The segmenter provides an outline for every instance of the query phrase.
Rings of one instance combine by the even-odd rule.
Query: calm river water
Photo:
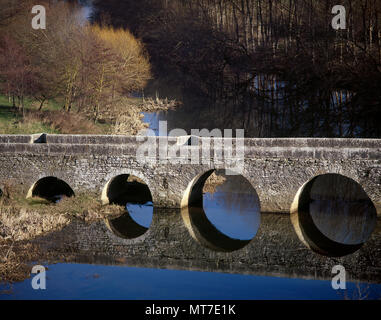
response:
[[[258,199],[252,186],[240,176],[225,176],[226,181],[203,193],[203,208],[197,208],[195,216],[185,219],[183,211],[164,209],[156,210],[151,202],[137,204],[132,202],[126,204],[127,216],[109,221],[107,229],[104,222],[88,225],[84,223],[74,223],[63,230],[41,239],[42,246],[57,252],[57,257],[54,262],[37,261],[30,264],[41,264],[47,267],[46,290],[33,290],[31,285],[32,277],[18,283],[2,285],[0,299],[361,299],[381,299],[381,265],[378,250],[381,240],[380,219],[369,243],[357,251],[337,260],[313,252],[302,244],[295,234],[288,215],[260,213]],[[316,223],[328,236],[330,231],[340,225],[351,241],[366,241],[370,237],[368,232],[357,235],[351,225],[352,217],[340,216],[342,221],[332,220],[326,215],[327,224],[321,223],[322,209],[317,209],[315,200],[310,203],[311,214],[317,219]],[[331,267],[342,262],[349,272],[345,290],[333,290],[331,282]],[[224,251],[227,241],[244,241],[244,247],[231,253],[217,252]],[[201,214],[211,223],[213,229],[206,234],[196,223]],[[132,237],[134,227],[143,230],[143,235],[136,238]],[[317,198],[319,194],[317,185],[312,196]],[[364,224],[374,223],[370,217]],[[336,241],[346,242],[345,238]],[[363,223],[356,220],[357,225]]]

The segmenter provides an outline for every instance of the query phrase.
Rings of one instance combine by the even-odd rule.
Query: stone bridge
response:
[[[294,198],[301,186],[315,177],[327,173],[336,173],[350,178],[359,183],[375,205],[378,215],[381,211],[381,139],[285,138],[197,138],[188,136],[180,137],[146,137],[36,134],[37,135],[0,135],[0,187],[9,182],[25,185],[29,196],[33,195],[34,189],[41,179],[48,184],[54,184],[61,183],[60,189],[67,189],[66,193],[93,192],[107,204],[122,185],[118,177],[125,175],[133,175],[144,181],[149,187],[155,207],[180,208],[200,199],[203,184],[209,175],[216,169],[230,169],[240,174],[250,182],[258,194],[262,212],[289,212]],[[225,146],[231,146],[230,151]]]

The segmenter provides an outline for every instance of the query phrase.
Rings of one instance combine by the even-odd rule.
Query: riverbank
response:
[[[87,222],[97,221],[112,216],[117,216],[124,213],[124,208],[116,205],[102,206],[101,202],[96,200],[96,195],[82,193],[70,198],[65,197],[57,203],[53,203],[47,200],[36,197],[29,199],[25,199],[25,193],[19,191],[15,191],[10,192],[8,186],[3,192],[0,202],[0,240],[6,240],[19,241],[28,240],[61,228],[71,223],[73,219],[80,219]]]
[[[143,120],[144,117],[142,112],[146,112],[150,113],[172,109],[179,105],[178,101],[165,99],[139,98],[126,98],[120,101],[99,116],[98,120],[94,122],[91,118],[91,114],[80,113],[75,110],[71,112],[63,111],[59,102],[53,100],[46,103],[41,110],[38,101],[30,100],[26,101],[24,115],[16,108],[12,106],[12,103],[6,96],[0,95],[0,134],[29,134],[39,132],[54,134],[114,134],[135,135],[149,126]]]
[[[5,293],[12,289],[10,283],[25,280],[30,274],[30,268],[29,261],[42,261],[49,258],[52,253],[48,250],[40,250],[39,246],[30,241],[36,238],[47,235],[52,232],[61,230],[76,220],[92,223],[106,218],[118,216],[124,213],[124,208],[119,206],[114,205],[102,206],[100,201],[96,201],[94,195],[86,194],[80,194],[71,198],[64,198],[58,203],[52,203],[44,199],[39,198],[25,199],[22,189],[15,191],[9,187],[4,190],[0,200],[0,294]],[[1,287],[7,283],[5,289]]]

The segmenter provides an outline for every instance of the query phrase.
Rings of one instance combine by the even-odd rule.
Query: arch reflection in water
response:
[[[212,250],[228,252],[240,249],[246,245],[253,239],[257,232],[260,224],[260,208],[258,195],[250,183],[243,177],[239,175],[226,175],[224,170],[211,170],[193,179],[184,197],[188,197],[183,202],[182,211],[182,215],[184,222],[192,236],[203,245]]]
[[[122,238],[129,239],[133,239],[141,236],[147,232],[152,222],[153,216],[153,206],[151,193],[147,185],[140,179],[131,175],[123,174],[111,179],[104,189],[102,197],[106,199],[108,203],[120,205],[125,207],[126,211],[122,216],[115,218],[105,220],[106,224],[113,233]]]
[[[27,198],[37,197],[45,199],[51,202],[59,202],[64,197],[70,197],[74,196],[74,192],[70,186],[64,181],[52,176],[44,177],[39,180],[34,184],[32,186],[28,191]]]
[[[315,177],[300,188],[294,199],[291,209],[291,221],[298,236],[303,243],[314,251],[327,256],[343,256],[357,251],[370,237],[377,223],[377,213],[374,205],[360,185],[350,178],[337,174],[326,174]]]

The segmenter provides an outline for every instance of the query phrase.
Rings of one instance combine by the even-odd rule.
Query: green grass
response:
[[[57,110],[61,110],[62,108],[62,103],[56,100],[52,99],[53,100],[49,100],[48,104],[46,101],[44,104],[42,110],[50,110],[54,111]]]
[[[62,110],[63,103],[60,99],[54,100],[52,99],[45,102],[41,111],[43,112],[44,116],[42,116],[38,109],[40,105],[40,101],[29,99],[25,99],[25,112],[27,115],[25,119],[16,109],[12,107],[12,102],[9,102],[8,97],[0,94],[0,134],[20,134],[45,133],[55,134],[64,133],[71,133],[77,131],[82,134],[109,134],[112,130],[113,125],[110,120],[93,123],[89,118],[88,121],[92,122],[92,126],[89,125],[85,126],[83,122],[79,122],[78,127],[71,127],[63,129],[61,125],[57,125],[53,118],[59,118],[52,116],[54,113]],[[121,104],[122,107],[126,105],[134,105],[139,106],[142,102],[142,98],[124,98],[124,100]],[[71,114],[72,119],[76,118],[76,110],[74,109]],[[71,121],[70,121],[66,123],[76,123]]]
[[[49,133],[59,133],[55,129],[39,121],[28,122],[24,122],[22,116],[13,108],[11,103],[6,96],[0,95],[0,134],[23,134],[44,132]],[[25,110],[31,110],[34,102],[30,99],[26,99],[26,103]]]
[[[29,113],[31,116],[24,118],[16,109],[12,107],[12,102],[9,102],[8,97],[0,94],[0,134],[22,134],[43,133],[57,134],[61,133],[60,130],[49,124],[38,116],[38,109],[40,105],[39,101],[30,99],[25,99],[25,113]],[[62,108],[62,103],[55,100],[50,100],[44,103],[42,110],[42,112],[51,112],[60,111]],[[109,124],[97,124],[97,127],[103,132],[109,129]]]
[[[21,116],[17,114],[13,111],[12,104],[8,101],[7,97],[0,95],[0,134],[5,133],[11,133],[13,127],[16,127],[16,123],[17,123],[21,120]]]
[[[13,112],[12,112],[11,108],[2,104],[0,104],[0,128],[3,126],[8,125],[11,123],[18,121],[22,118],[21,117]]]
[[[2,105],[0,107],[0,134],[25,134],[40,133],[44,132],[45,133],[59,133],[57,130],[41,122],[36,121],[32,122],[24,122],[21,116],[13,112],[13,110],[7,108]]]

